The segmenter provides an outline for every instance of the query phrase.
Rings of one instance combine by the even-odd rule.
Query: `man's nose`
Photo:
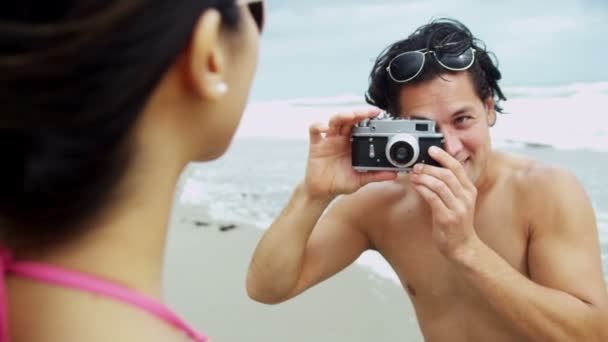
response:
[[[444,135],[444,150],[453,157],[463,148],[463,146],[458,136],[449,132],[442,132]]]

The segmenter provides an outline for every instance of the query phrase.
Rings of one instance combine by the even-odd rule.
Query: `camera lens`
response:
[[[408,164],[411,160],[414,154],[414,150],[412,146],[408,143],[404,141],[399,141],[392,145],[390,149],[390,156],[392,160],[399,164]]]
[[[418,160],[419,154],[418,138],[409,134],[396,134],[389,138],[385,150],[385,154],[390,164],[398,168],[409,168]]]

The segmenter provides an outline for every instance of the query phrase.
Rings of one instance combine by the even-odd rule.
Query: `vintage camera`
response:
[[[444,141],[443,134],[436,132],[435,121],[429,120],[391,118],[388,114],[384,113],[375,118],[363,120],[353,127],[351,135],[352,153],[352,167],[360,172],[384,170],[388,171],[409,172],[414,165],[418,163],[441,166],[427,154],[430,146],[437,146],[443,149]]]

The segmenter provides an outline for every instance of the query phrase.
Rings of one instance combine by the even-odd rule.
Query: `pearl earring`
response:
[[[228,87],[226,83],[225,82],[221,82],[216,85],[216,89],[218,93],[223,95],[224,94],[228,91]]]

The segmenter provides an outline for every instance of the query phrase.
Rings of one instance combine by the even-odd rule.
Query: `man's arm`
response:
[[[361,197],[359,189],[369,183],[395,179],[397,174],[390,172],[373,172],[359,173],[352,168],[350,136],[353,125],[362,120],[377,116],[379,112],[377,108],[336,115],[330,119],[329,125],[315,124],[310,127],[310,145],[305,178],[301,185],[297,187],[286,207],[265,233],[258,245],[251,261],[247,278],[247,291],[250,297],[261,302],[274,303],[286,300],[338,272],[354,261],[370,245],[366,235],[359,229],[362,225],[359,219],[365,203],[357,204],[356,199]],[[330,202],[338,195],[352,194],[338,201],[321,217]]]
[[[543,341],[608,341],[608,296],[602,275],[598,236],[594,213],[584,190],[574,176],[561,171],[544,169],[542,173],[531,178],[530,196],[526,199],[533,208],[533,219],[528,254],[528,263],[531,280],[518,272],[479,239],[473,239],[468,249],[464,248],[454,260],[464,276],[508,323],[532,340]]]
[[[361,253],[370,247],[369,239],[359,228],[352,201],[342,198],[336,201],[322,217],[322,213],[329,204],[328,200],[317,200],[312,198],[301,184],[296,189],[286,207],[263,236],[257,247],[251,262],[247,278],[247,292],[252,299],[269,304],[281,302],[291,298],[342,270],[356,260]]]

